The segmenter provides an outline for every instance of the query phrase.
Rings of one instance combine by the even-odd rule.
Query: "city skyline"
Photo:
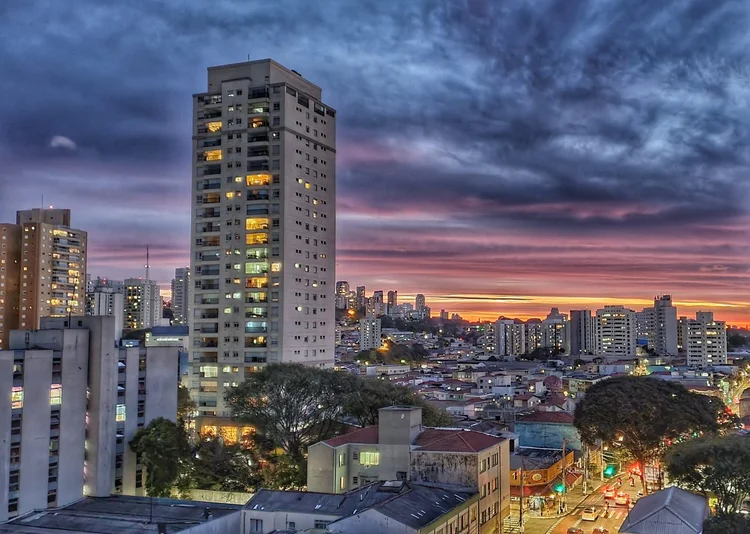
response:
[[[709,309],[733,325],[750,323],[748,213],[746,101],[750,98],[744,67],[749,38],[732,6],[714,6],[711,17],[687,5],[634,7],[605,1],[572,1],[546,9],[471,1],[466,8],[452,8],[450,3],[366,4],[330,3],[325,20],[315,7],[290,2],[254,8],[231,2],[235,16],[226,18],[197,3],[154,8],[143,25],[143,12],[132,6],[99,6],[67,12],[53,2],[4,9],[9,26],[0,55],[7,71],[0,84],[12,97],[0,103],[2,123],[24,126],[0,131],[0,222],[11,222],[16,211],[46,205],[71,209],[73,226],[89,232],[89,273],[118,280],[145,275],[145,245],[151,246],[151,274],[166,295],[175,268],[189,263],[191,94],[203,90],[205,66],[245,60],[228,50],[247,50],[253,58],[272,57],[326,88],[329,103],[338,111],[338,262],[336,276],[375,289],[397,289],[402,300],[424,292],[431,306],[472,318],[543,316],[552,306],[567,310],[615,303],[642,309],[658,294],[673,294],[682,316]],[[652,35],[649,28],[666,16],[674,21],[670,31]],[[87,53],[94,46],[108,52],[97,59]],[[80,62],[60,61],[59,57],[88,57]],[[713,54],[695,51],[708,41]],[[162,38],[178,26],[179,38]],[[189,24],[183,10],[202,25]],[[282,50],[274,36],[285,34]],[[262,11],[265,23],[253,26]]]

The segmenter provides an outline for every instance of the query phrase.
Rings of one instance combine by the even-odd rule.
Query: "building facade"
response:
[[[381,319],[370,316],[360,320],[360,338],[359,342],[360,346],[360,351],[375,349],[379,348],[381,345]]]
[[[591,314],[590,310],[571,310],[570,315],[570,355],[593,354],[596,350],[596,334],[595,321]]]
[[[192,231],[191,240],[192,305],[191,330],[191,360],[196,370],[209,363],[220,369],[219,376],[192,381],[191,390],[201,415],[229,416],[224,403],[224,384],[242,381],[246,373],[267,362],[295,362],[324,367],[333,366],[335,315],[335,110],[321,103],[321,89],[298,74],[269,59],[208,68],[207,90],[194,96]]]
[[[673,306],[670,294],[655,297],[653,307],[645,308],[643,311],[645,322],[645,333],[649,348],[655,351],[656,354],[662,356],[676,356],[678,352],[678,344],[677,309]]]
[[[107,287],[97,287],[92,291],[86,293],[86,315],[91,316],[114,316],[116,322],[115,331],[116,339],[120,339],[124,328],[125,306],[125,297],[122,291]]]
[[[635,312],[622,306],[606,306],[596,312],[597,355],[606,357],[629,358],[636,356],[636,343]]]
[[[124,330],[138,330],[151,328],[160,324],[163,313],[162,301],[158,284],[152,280],[137,278],[124,280]]]
[[[11,330],[18,328],[19,318],[20,283],[21,241],[22,229],[19,225],[11,224],[0,224],[0,350],[7,348],[8,338]]]
[[[173,322],[176,325],[188,325],[189,321],[191,308],[190,303],[190,298],[191,276],[189,267],[184,267],[175,269],[175,276],[171,283],[171,300],[174,319]]]
[[[548,315],[542,322],[542,346],[546,348],[552,349],[566,354],[570,354],[570,325],[567,314],[561,313],[558,308],[553,308]]]
[[[692,367],[705,368],[717,365],[727,365],[727,344],[726,323],[722,321],[716,321],[712,312],[697,312],[695,319],[684,317],[680,318],[680,329],[684,337],[682,343],[687,359],[687,364]]]

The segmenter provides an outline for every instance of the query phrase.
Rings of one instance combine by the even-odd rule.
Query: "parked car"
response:
[[[567,534],[584,534],[584,530],[578,527],[569,527],[567,531]]]
[[[593,528],[592,534],[609,534],[609,530],[601,526],[600,526]]]
[[[587,521],[596,521],[599,516],[599,512],[596,508],[592,507],[588,507],[583,510],[582,516],[582,520]]]
[[[605,488],[604,493],[605,498],[610,499],[615,497],[616,492],[614,487],[609,487]]]
[[[627,506],[630,502],[630,498],[627,494],[620,492],[615,497],[615,504],[618,505],[623,505]]]

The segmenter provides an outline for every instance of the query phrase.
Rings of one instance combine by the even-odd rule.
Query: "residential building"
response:
[[[542,322],[542,346],[546,348],[552,349],[566,353],[570,353],[570,325],[567,314],[560,313],[559,308],[552,308],[550,313]]]
[[[63,506],[80,499],[85,495],[103,497],[112,493],[143,494],[143,468],[137,456],[127,445],[137,431],[158,416],[175,420],[177,408],[177,350],[167,348],[114,348],[115,318],[110,316],[74,316],[62,318],[42,318],[40,330],[10,332],[9,350],[0,352],[0,388],[13,402],[0,405],[0,478],[8,484],[0,484],[0,521],[34,510]]]
[[[496,321],[494,329],[496,338],[496,354],[503,356],[514,356],[521,355],[526,353],[526,324],[510,319],[501,318]]]
[[[649,315],[648,308],[640,311],[635,312],[636,330],[636,339],[641,342],[647,342],[649,337],[649,333],[650,323],[653,318]]]
[[[189,266],[175,269],[175,276],[171,283],[171,299],[173,315],[173,324],[178,325],[189,325],[191,307],[190,304],[190,298],[191,276]]]
[[[622,306],[607,306],[596,311],[597,354],[604,357],[627,358],[634,358],[636,354],[635,312]]]
[[[426,302],[424,294],[417,294],[415,298],[415,310],[420,320],[421,319],[429,318],[429,314],[425,313],[426,306]]]
[[[593,354],[596,350],[596,332],[595,321],[591,314],[591,310],[571,310],[570,315],[570,355]]]
[[[85,306],[85,297],[87,235],[84,231],[71,228],[71,212],[67,209],[35,209],[16,212],[16,225],[2,225],[0,232],[0,260],[6,262],[0,266],[0,343],[6,342],[10,331],[14,328],[31,329],[39,327],[41,317],[60,317],[70,315],[83,315]]]
[[[192,361],[196,368],[207,363],[219,364],[220,374],[202,387],[197,383],[190,387],[196,400],[217,404],[210,412],[222,417],[230,415],[223,401],[225,383],[241,381],[246,373],[265,362],[295,362],[324,367],[333,367],[335,315],[335,110],[321,103],[321,89],[293,71],[269,59],[208,68],[207,91],[194,95],[193,186],[193,223],[191,241],[191,272],[193,276]]]
[[[365,307],[366,303],[366,286],[356,286],[356,297],[357,309],[361,309]]]
[[[407,483],[402,480],[373,483],[344,493],[335,494],[310,492],[261,490],[244,506],[244,524],[248,526],[250,534],[265,534],[273,532],[336,532],[340,534],[379,534],[385,532],[397,532],[407,534],[445,534],[449,532],[478,532],[479,494]]]
[[[359,343],[361,351],[375,349],[379,348],[381,345],[381,319],[370,316],[360,320],[360,338]]]
[[[426,428],[422,426],[421,408],[405,406],[393,406],[379,409],[379,424],[312,445],[308,451],[308,490],[313,491],[339,493],[378,481],[398,480],[426,486],[443,487],[479,494],[479,532],[501,532],[501,519],[507,517],[510,508],[509,485],[509,441],[476,431],[456,429]]]
[[[710,514],[708,503],[706,497],[692,493],[677,487],[673,486],[663,490],[654,492],[639,499],[626,518],[619,530],[622,534],[649,534],[659,532],[668,532],[672,534],[701,534],[703,530],[703,524]]]
[[[122,332],[124,328],[125,307],[124,302],[124,295],[122,291],[112,287],[100,286],[96,286],[91,291],[87,291],[86,296],[86,306],[85,315],[90,316],[110,316],[115,317],[115,339],[119,340],[122,336]]]
[[[20,225],[10,224],[0,224],[0,350],[6,349],[10,331],[18,328],[20,313],[19,303],[21,291],[20,280],[22,238],[22,229]]]
[[[678,345],[677,338],[678,334],[677,321],[677,311],[672,302],[671,295],[655,296],[653,307],[644,309],[646,328],[646,338],[648,342],[648,347],[654,351],[657,355],[664,356],[676,356],[678,352]]]
[[[349,283],[346,281],[337,281],[336,284],[335,301],[335,305],[336,309],[347,309],[349,306],[349,298],[350,294],[349,287]]]
[[[541,320],[533,318],[535,319],[530,319],[525,322],[525,347],[526,353],[532,353],[535,349],[543,347],[543,335],[544,329]]]
[[[398,303],[398,296],[397,291],[392,290],[387,292],[386,314],[390,316],[396,315]]]
[[[90,274],[86,274],[86,292],[89,293],[104,288],[113,290],[116,292],[124,293],[124,281],[113,280],[106,278],[97,277],[96,279],[93,279]]]
[[[447,310],[443,309],[441,309],[440,312],[440,316],[441,320],[448,320],[449,318],[449,313]]]
[[[727,346],[726,323],[722,321],[716,321],[712,312],[697,312],[695,320],[685,317],[680,317],[681,329],[684,336],[682,343],[687,359],[688,366],[702,368],[711,367],[717,365],[727,365]]]
[[[163,313],[163,307],[158,284],[152,280],[137,278],[131,278],[124,281],[125,288],[124,293],[124,329],[129,330],[149,329],[160,324]]]
[[[484,334],[482,337],[482,347],[486,356],[498,355],[498,346],[497,348],[498,337],[496,333],[495,323],[490,322],[483,324]]]

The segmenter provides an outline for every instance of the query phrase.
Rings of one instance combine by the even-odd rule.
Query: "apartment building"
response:
[[[680,317],[680,330],[683,336],[682,346],[687,358],[687,364],[692,367],[705,368],[717,365],[727,365],[727,346],[726,323],[722,321],[716,321],[712,312],[697,312],[695,319],[684,317]]]
[[[678,344],[677,309],[673,306],[670,294],[655,297],[653,307],[645,308],[642,313],[645,324],[645,333],[649,348],[655,351],[656,354],[662,356],[676,356],[678,352]]]
[[[0,404],[0,522],[33,510],[64,506],[85,496],[103,497],[116,493],[143,495],[143,469],[139,459],[128,446],[136,431],[158,416],[175,420],[177,408],[177,354],[174,348],[140,348],[116,349],[112,340],[115,336],[115,318],[110,316],[81,316],[66,318],[43,318],[39,330],[17,330],[10,333],[9,350],[0,351],[0,388],[11,402]]]
[[[543,347],[543,340],[544,328],[540,319],[533,318],[526,321],[524,330],[525,334],[525,349],[527,353],[533,352],[535,349]]]
[[[628,358],[636,356],[636,337],[635,312],[622,306],[606,306],[602,309],[597,310],[596,315],[597,355],[616,358]]]
[[[174,317],[173,322],[176,325],[188,325],[190,314],[190,296],[191,276],[189,267],[184,267],[175,269],[175,276],[171,283],[171,297],[172,309]]]
[[[19,225],[11,224],[0,224],[0,350],[7,348],[8,337],[11,330],[18,328],[19,316],[20,284],[21,242],[22,229]]]
[[[359,332],[360,338],[359,342],[360,346],[360,351],[367,350],[376,349],[381,346],[381,319],[370,317],[360,319],[360,330]]]
[[[570,324],[567,314],[561,313],[558,308],[552,308],[549,314],[542,322],[542,347],[556,350],[566,354],[570,353]]]
[[[124,329],[131,330],[148,329],[161,324],[163,313],[163,305],[158,284],[153,280],[137,278],[133,278],[124,280]]]
[[[570,355],[577,355],[594,353],[596,350],[596,332],[595,321],[591,314],[591,310],[570,310]]]
[[[335,313],[335,110],[321,102],[321,89],[295,72],[267,59],[208,68],[207,91],[194,95],[192,236],[191,241],[191,263],[192,285],[191,349],[195,375],[190,388],[203,416],[228,416],[223,400],[225,384],[241,381],[260,364],[268,362],[296,362],[325,367],[334,365]],[[199,366],[214,364],[222,371],[212,380],[198,380]]]
[[[495,323],[494,330],[496,338],[495,345],[497,354],[502,356],[521,355],[526,353],[526,323],[517,322],[513,319],[499,319]]]
[[[116,339],[121,339],[124,326],[125,310],[124,297],[123,290],[112,287],[96,287],[91,291],[86,293],[86,305],[85,314],[88,316],[110,316],[114,317],[116,322],[115,331]]]
[[[479,494],[479,533],[502,532],[502,519],[508,516],[510,507],[509,462],[509,441],[476,431],[457,429],[427,428],[422,426],[421,407],[393,406],[379,409],[379,424],[315,444],[308,449],[307,489],[314,492],[343,493],[379,481],[408,481],[414,484],[438,487],[449,487],[462,491]]]

